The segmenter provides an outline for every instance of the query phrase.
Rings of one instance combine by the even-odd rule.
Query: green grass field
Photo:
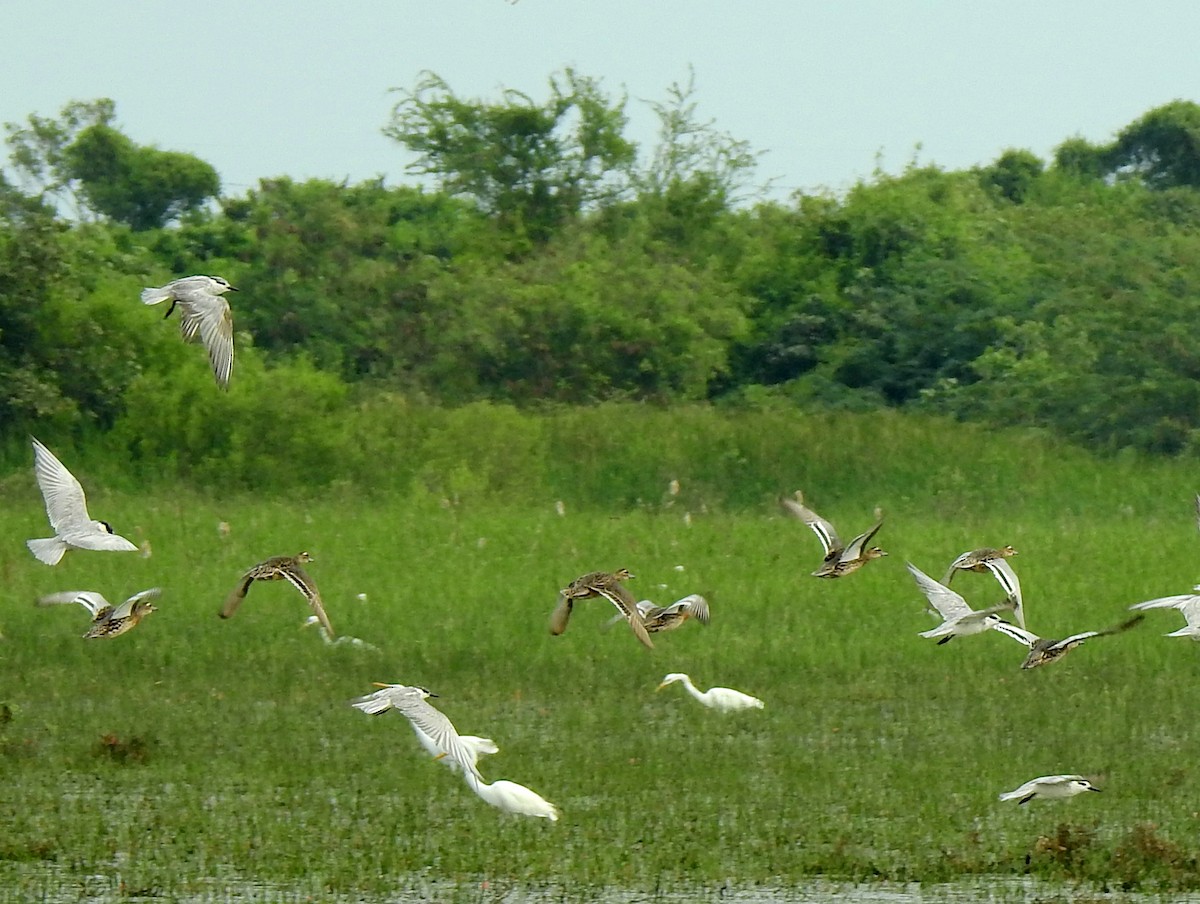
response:
[[[490,901],[516,892],[553,900],[592,900],[606,892],[715,894],[720,887],[785,889],[812,879],[945,883],[1030,875],[1099,889],[1178,890],[1199,888],[1200,786],[1194,689],[1200,678],[1200,647],[1162,634],[1183,625],[1178,612],[1152,612],[1137,631],[1093,641],[1043,670],[1019,671],[1025,648],[994,632],[941,646],[915,636],[934,624],[903,564],[908,559],[935,577],[965,548],[1012,543],[1031,630],[1052,637],[1110,625],[1136,601],[1187,591],[1200,577],[1200,542],[1192,500],[1199,483],[1185,462],[1102,461],[1028,437],[975,435],[934,444],[925,434],[877,436],[855,423],[779,461],[779,441],[751,428],[741,448],[747,474],[789,474],[778,486],[743,489],[736,506],[677,460],[635,504],[597,505],[592,488],[572,497],[570,475],[547,487],[531,477],[524,502],[489,499],[479,484],[453,504],[433,493],[371,494],[347,484],[303,500],[223,499],[157,485],[142,493],[106,486],[61,452],[88,490],[91,512],[154,554],[72,553],[53,570],[32,559],[22,541],[48,532],[30,469],[0,480],[0,575],[3,579],[0,757],[0,885],[13,900],[196,898],[260,889],[266,901],[416,893],[457,883],[457,900]],[[494,737],[502,751],[480,762],[485,777],[525,783],[562,809],[559,823],[507,815],[480,802],[457,776],[425,755],[402,716],[367,717],[347,705],[376,681],[426,685],[461,732]],[[714,621],[658,636],[655,651],[642,650],[624,625],[603,631],[613,608],[601,600],[578,603],[568,632],[552,638],[545,629],[557,589],[585,570],[631,569],[630,591],[663,604],[693,591],[710,597]],[[286,584],[257,584],[233,620],[215,614],[243,570],[261,557],[306,550],[336,629],[380,647],[327,646],[301,624],[309,611]],[[796,489],[848,536],[866,528],[879,504],[887,520],[876,540],[891,556],[837,581],[809,577],[821,558],[816,536],[778,510],[772,496]],[[164,588],[159,611],[125,637],[83,642],[88,618],[82,607],[34,608],[38,594],[93,588],[114,600],[152,585]],[[996,795],[1038,775],[1067,772],[1093,775],[1105,793],[1027,806],[999,803]],[[724,716],[704,709],[677,686],[654,692],[669,671],[761,696],[766,710]],[[968,573],[953,583],[977,607],[1001,598],[992,578]],[[611,463],[576,476],[582,489]],[[665,477],[681,481],[679,497],[667,497]]]

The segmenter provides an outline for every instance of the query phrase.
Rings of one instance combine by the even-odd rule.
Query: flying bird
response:
[[[317,627],[319,635],[325,644],[333,646],[347,645],[374,652],[379,652],[379,648],[373,644],[356,637],[345,635],[335,637],[328,632],[317,615],[311,615],[302,623],[301,628]]]
[[[244,573],[239,583],[227,598],[219,614],[221,618],[229,618],[233,616],[254,581],[288,581],[305,597],[331,643],[335,635],[327,615],[317,587],[302,565],[315,559],[307,552],[302,552],[295,556],[278,556],[269,558],[253,566]]]
[[[601,597],[608,600],[628,622],[634,634],[643,645],[650,649],[654,647],[634,598],[621,583],[634,577],[625,568],[612,572],[593,572],[580,576],[559,592],[557,605],[551,616],[550,633],[556,636],[565,632],[575,600],[593,597]]]
[[[1123,632],[1137,625],[1146,617],[1142,613],[1121,623],[1103,630],[1082,632],[1060,640],[1042,638],[1031,632],[1003,621],[991,627],[1029,647],[1030,651],[1021,666],[1022,669],[1030,669],[1056,661],[1087,640],[1096,637],[1112,635]]]
[[[687,674],[679,673],[671,673],[666,675],[656,690],[660,691],[670,684],[681,681],[691,696],[707,707],[722,712],[728,712],[746,709],[762,709],[765,705],[762,700],[734,689],[723,687],[713,687],[703,693],[694,685]]]
[[[115,534],[109,522],[92,519],[87,510],[85,494],[79,482],[38,439],[31,437],[34,453],[36,478],[43,496],[49,521],[57,536],[50,538],[27,540],[27,546],[37,559],[48,565],[56,565],[67,551],[72,548],[102,551],[137,551],[137,546],[125,538]]]
[[[837,578],[856,571],[872,559],[887,556],[886,552],[877,547],[865,547],[884,523],[877,513],[877,523],[868,531],[855,537],[849,544],[843,544],[832,524],[803,504],[801,492],[797,491],[793,500],[782,496],[779,501],[784,510],[810,527],[821,542],[825,555],[821,566],[812,575],[824,578]]]
[[[1019,804],[1025,804],[1037,798],[1051,800],[1069,798],[1088,791],[1101,791],[1082,775],[1066,774],[1039,777],[1026,782],[1014,790],[999,794],[1000,801],[1018,800]]]
[[[1000,584],[1007,597],[1014,601],[1013,611],[1018,625],[1025,628],[1025,620],[1020,582],[1015,572],[1006,560],[1017,553],[1010,545],[1001,549],[991,548],[982,548],[963,553],[951,563],[941,583],[948,587],[955,573],[960,570],[981,573],[990,572]]]
[[[939,637],[938,644],[945,644],[957,636],[968,636],[981,633],[994,627],[1002,619],[995,613],[1014,609],[1017,603],[1010,597],[1003,603],[981,610],[973,610],[960,595],[941,583],[934,580],[910,563],[906,564],[918,587],[944,620],[940,625],[927,631],[920,632],[919,636],[930,638]]]
[[[409,719],[421,743],[435,758],[447,761],[447,765],[481,781],[476,762],[480,753],[491,753],[498,749],[490,739],[474,738],[470,741],[460,736],[448,717],[427,702],[428,698],[438,696],[423,687],[375,683],[379,690],[351,701],[351,705],[367,714],[376,715],[394,709]]]
[[[649,634],[675,630],[693,618],[706,627],[710,620],[710,612],[707,600],[699,594],[691,594],[665,607],[656,606],[649,600],[637,601],[636,607]],[[608,622],[610,626],[621,620],[624,616],[619,613]]]
[[[167,300],[171,302],[164,319],[179,305],[181,312],[180,327],[183,339],[188,342],[199,341],[205,346],[217,384],[223,390],[228,390],[233,362],[233,325],[231,309],[223,294],[237,289],[221,277],[198,275],[177,279],[161,287],[143,289],[140,296],[142,302],[147,305],[155,305]]]
[[[92,591],[67,591],[46,595],[39,598],[38,605],[43,606],[78,603],[88,610],[92,618],[91,628],[82,636],[86,639],[116,637],[133,629],[145,617],[157,609],[150,601],[160,598],[161,591],[158,587],[136,593],[115,608],[100,593]]]
[[[1166,635],[1173,637],[1190,637],[1196,641],[1200,641],[1200,595],[1192,594],[1185,594],[1155,599],[1135,604],[1129,607],[1133,610],[1145,610],[1163,608],[1173,608],[1179,610],[1185,618],[1186,626]],[[1200,584],[1193,589],[1200,591]]]

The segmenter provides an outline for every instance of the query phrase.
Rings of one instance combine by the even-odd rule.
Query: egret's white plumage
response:
[[[433,743],[432,749],[425,743],[426,748],[437,751],[434,755],[438,759],[447,758],[468,774],[482,780],[476,767],[476,762],[480,749],[470,745],[460,736],[448,717],[425,701],[434,694],[423,687],[383,684],[377,692],[352,700],[351,705],[368,714],[375,715],[394,709],[406,716],[418,732],[418,738],[422,733]],[[490,739],[477,739],[484,742]]]
[[[764,703],[760,699],[733,689],[724,687],[714,687],[702,692],[694,685],[687,674],[679,673],[671,673],[666,675],[656,690],[660,690],[672,683],[681,682],[692,696],[704,705],[717,711],[726,712],[753,708],[760,709],[764,708]]]
[[[490,784],[469,773],[465,773],[466,784],[482,799],[493,806],[510,813],[527,816],[545,818],[556,822],[559,817],[559,812],[556,806],[525,786],[510,781],[499,780]]]
[[[1075,774],[1064,774],[1039,777],[1026,782],[1014,790],[999,794],[1000,801],[1018,800],[1020,804],[1024,804],[1036,798],[1043,799],[1064,799],[1089,791],[1101,791],[1083,776]]]
[[[198,275],[177,279],[164,286],[144,289],[140,297],[143,304],[152,305],[171,299],[171,305],[164,316],[169,316],[177,304],[181,309],[180,329],[183,339],[188,342],[200,341],[206,348],[217,384],[221,389],[228,390],[233,361],[233,324],[231,310],[224,293],[238,290],[221,277]]]
[[[918,587],[942,617],[944,621],[935,628],[919,633],[921,637],[939,638],[938,643],[943,644],[958,636],[967,636],[984,632],[990,629],[1001,620],[996,612],[1015,609],[1016,601],[1010,598],[1004,603],[981,610],[973,610],[959,594],[930,577],[910,563],[906,564]]]
[[[1179,610],[1186,620],[1186,626],[1166,635],[1174,637],[1190,637],[1196,641],[1200,641],[1200,595],[1192,594],[1184,594],[1154,599],[1132,605],[1129,609],[1136,610],[1145,610],[1161,608],[1173,608]],[[1200,584],[1193,588],[1200,592]]]
[[[125,538],[115,534],[107,522],[92,519],[87,510],[85,494],[79,482],[38,439],[31,437],[35,460],[35,475],[43,496],[48,519],[57,536],[50,538],[27,540],[27,546],[38,559],[48,565],[56,565],[67,551],[72,548],[103,551],[137,551],[137,546]]]

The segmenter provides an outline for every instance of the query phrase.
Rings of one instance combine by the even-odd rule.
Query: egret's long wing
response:
[[[1133,610],[1144,610],[1160,608],[1171,608],[1178,609],[1184,616],[1189,626],[1195,627],[1200,626],[1200,596],[1193,594],[1184,594],[1154,599],[1129,606]],[[1200,586],[1194,589],[1200,590]]]
[[[931,578],[911,563],[905,563],[916,582],[918,587],[946,622],[960,619],[971,614],[973,610],[958,593]]]
[[[119,535],[98,528],[89,530],[71,530],[59,532],[60,539],[74,547],[95,551],[134,551],[139,548],[127,539]]]
[[[85,495],[80,483],[40,441],[31,437],[35,458],[35,475],[44,498],[46,511],[51,525],[60,536],[66,533],[77,532],[92,521],[87,511]]]
[[[1013,611],[1020,627],[1025,628],[1025,623],[1021,587],[1016,573],[1004,557],[986,559],[983,563],[996,579],[1010,600],[1014,601]]]
[[[841,554],[840,561],[850,561],[857,560],[862,554],[864,547],[881,528],[883,521],[879,520],[871,529],[864,533],[859,535],[852,540]]]
[[[92,591],[65,591],[45,595],[40,597],[37,602],[39,606],[46,606],[77,603],[85,607],[94,619],[101,610],[112,607],[109,603],[100,593]]]
[[[1035,643],[1040,640],[1039,636],[1027,630],[1001,620],[991,626],[992,628],[1014,639],[1028,647],[1032,648]]]
[[[832,524],[796,500],[782,497],[779,501],[784,510],[795,517],[801,520],[812,529],[821,542],[826,555],[836,549],[841,549],[841,543],[835,528]]]

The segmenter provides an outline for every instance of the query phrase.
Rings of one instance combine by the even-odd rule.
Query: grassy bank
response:
[[[638,408],[596,428],[582,414],[539,425],[537,467],[520,419],[504,437],[430,429],[447,453],[412,461],[402,443],[395,467],[426,475],[399,491],[369,493],[350,480],[293,500],[109,487],[62,453],[87,486],[92,510],[153,555],[73,553],[55,570],[35,562],[22,544],[47,528],[30,473],[18,470],[2,482],[0,572],[7,602],[0,614],[0,695],[13,717],[1,726],[0,883],[20,899],[48,892],[183,895],[264,882],[291,896],[393,892],[437,880],[464,880],[463,900],[490,900],[517,886],[587,900],[607,888],[670,891],[735,884],[786,886],[805,877],[935,882],[975,875],[1032,875],[1146,890],[1199,887],[1200,780],[1188,766],[1198,743],[1190,685],[1200,673],[1195,645],[1160,635],[1179,626],[1178,613],[1152,613],[1139,631],[1091,642],[1056,665],[1022,674],[1023,647],[995,633],[938,646],[915,635],[932,624],[903,565],[908,559],[933,575],[971,546],[1014,544],[1031,629],[1052,637],[1111,624],[1135,601],[1185,591],[1197,580],[1192,478],[1184,464],[1098,460],[1033,439],[891,420],[680,417]],[[402,717],[367,718],[346,704],[375,680],[427,685],[461,732],[494,737],[502,752],[481,762],[485,777],[525,783],[563,809],[557,825],[491,810],[441,765],[427,760]],[[649,654],[622,628],[601,632],[612,607],[581,602],[566,635],[550,638],[545,627],[556,589],[586,570],[621,566],[637,575],[629,589],[661,604],[695,591],[711,597],[714,623],[664,636]],[[264,556],[307,549],[335,626],[380,648],[328,647],[300,625],[308,611],[287,585],[257,585],[232,621],[214,615],[242,570]],[[796,488],[848,535],[868,526],[877,503],[888,518],[877,540],[891,555],[838,582],[809,578],[821,555],[814,535],[776,510],[772,496]],[[127,637],[85,643],[82,608],[34,609],[39,593],[94,588],[113,598],[156,584],[165,588],[160,610]],[[1039,774],[1076,771],[1095,776],[1106,792],[1060,804],[1000,805],[995,795]],[[721,718],[658,680],[670,670],[760,696],[767,709]],[[991,578],[964,574],[954,584],[976,606],[999,599]]]

